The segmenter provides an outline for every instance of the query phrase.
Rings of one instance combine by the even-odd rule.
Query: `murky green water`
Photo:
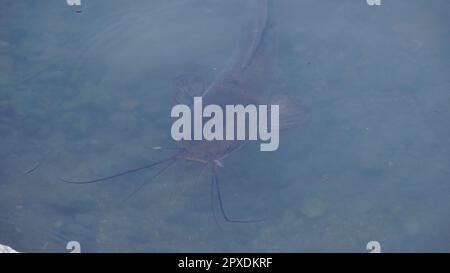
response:
[[[149,180],[156,171],[148,170],[92,185],[72,185],[60,182],[59,177],[80,179],[97,177],[145,164],[168,156],[176,145],[170,136],[172,97],[170,91],[172,79],[182,74],[198,75],[209,83],[225,63],[232,50],[240,26],[241,2],[236,0],[134,1],[125,5],[122,1],[82,1],[81,13],[63,1],[13,1],[1,0],[0,17],[0,242],[26,252],[66,252],[67,241],[79,241],[84,252],[268,251],[347,251],[366,252],[367,241],[379,241],[383,251],[450,251],[450,110],[450,38],[448,25],[450,5],[446,0],[384,1],[382,6],[367,6],[366,1],[282,0],[274,3],[277,54],[271,89],[301,99],[310,112],[304,127],[282,133],[278,152],[259,152],[259,144],[252,143],[225,159],[219,171],[226,211],[235,218],[266,218],[264,222],[252,224],[225,223],[217,211],[217,224],[211,208],[210,175],[200,164],[179,162],[153,181]],[[123,200],[145,181],[150,182],[128,200]]]

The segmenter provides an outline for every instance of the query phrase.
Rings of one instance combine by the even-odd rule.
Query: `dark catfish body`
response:
[[[221,106],[223,110],[226,105],[242,105],[257,104],[267,97],[267,92],[270,80],[270,65],[271,61],[269,49],[269,0],[246,0],[239,2],[246,6],[239,40],[231,56],[222,70],[208,87],[204,89],[204,84],[194,78],[178,78],[175,82],[175,101],[180,102],[188,100],[192,101],[194,96],[202,96],[204,104],[215,104]],[[214,140],[210,141],[204,140],[193,140],[189,141],[181,141],[181,147],[179,151],[168,158],[140,167],[98,179],[81,181],[71,181],[63,178],[63,181],[77,184],[92,183],[114,178],[133,172],[154,167],[166,162],[174,162],[178,160],[188,160],[210,165],[214,167],[219,164],[219,160],[236,150],[244,145],[245,141]]]
[[[269,35],[270,31],[269,0],[245,0],[243,4],[247,6],[246,11],[243,17],[243,25],[241,29],[239,40],[233,52],[226,65],[213,81],[201,94],[204,104],[213,104],[218,105],[225,109],[225,105],[240,105],[259,104],[268,97],[268,92],[271,76],[271,65],[273,53],[271,52],[270,39]],[[200,141],[182,141],[182,153],[176,157],[180,159],[190,160],[202,163],[220,164],[219,160],[236,150],[246,143],[245,141],[229,140],[214,140],[210,141],[202,140]],[[181,88],[176,92],[185,92],[186,88]]]
[[[271,36],[273,32],[269,6],[271,0],[246,0],[239,2],[247,6],[243,21],[244,21],[239,41],[225,66],[209,86],[205,88],[202,82],[193,78],[178,78],[175,82],[175,99],[180,103],[185,103],[187,98],[192,101],[194,96],[202,96],[204,105],[211,104],[219,105],[225,110],[225,105],[280,104],[280,129],[295,125],[303,119],[300,107],[292,104],[292,100],[286,98],[274,100],[268,94],[271,78],[273,40]],[[147,179],[129,195],[127,199],[138,191],[151,180],[158,176],[177,161],[194,161],[211,167],[211,184],[212,193],[217,196],[220,211],[224,219],[228,222],[239,222],[243,223],[254,222],[256,220],[242,220],[230,218],[225,211],[222,200],[218,175],[217,166],[221,166],[220,160],[243,146],[246,141],[193,140],[189,141],[182,141],[180,149],[174,155],[156,162],[101,178],[81,181],[62,179],[65,183],[80,184],[94,183],[119,177],[134,172],[146,169],[152,169],[158,166],[164,166],[155,173],[151,179]]]

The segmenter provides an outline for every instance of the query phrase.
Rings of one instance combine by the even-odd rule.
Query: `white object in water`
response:
[[[75,6],[80,6],[81,4],[81,0],[66,0],[66,3],[70,6],[77,5]]]
[[[214,160],[214,164],[215,162],[216,166],[223,167],[224,167],[224,166],[222,162],[218,160]]]
[[[5,245],[1,245],[0,243],[0,253],[19,253],[10,247]]]

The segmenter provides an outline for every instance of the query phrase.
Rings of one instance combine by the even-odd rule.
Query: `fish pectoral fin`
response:
[[[202,96],[205,92],[206,88],[206,84],[204,80],[200,77],[195,75],[184,75],[184,74],[175,78],[172,83],[172,90],[175,101],[180,104],[192,105],[193,101],[193,97]]]
[[[284,95],[279,95],[271,98],[271,105],[279,105],[279,122],[280,130],[289,129],[301,126],[307,119],[309,115],[309,111],[303,104],[299,99],[290,96]]]

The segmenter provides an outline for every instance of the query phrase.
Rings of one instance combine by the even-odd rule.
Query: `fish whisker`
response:
[[[264,221],[266,219],[245,220],[247,219],[233,219],[229,217],[224,208],[221,191],[219,182],[218,177],[218,175],[215,164],[212,169],[212,173],[213,172],[211,181],[212,185],[211,185],[213,190],[212,194],[214,193],[214,189],[216,191],[219,203],[219,208],[223,217],[226,222],[233,223],[256,223]],[[215,218],[216,223],[217,219]],[[214,206],[213,204],[213,208],[214,210]],[[215,213],[214,216],[215,217]]]
[[[127,201],[143,188],[149,183],[155,179],[159,176],[171,166],[175,163],[177,159],[176,159],[172,158],[174,159],[169,160],[169,164],[168,164],[161,169],[149,179],[144,180],[144,182],[142,183],[125,198],[120,202],[120,205],[124,204]]]
[[[117,173],[112,175],[99,178],[90,180],[72,180],[63,178],[59,178],[61,181],[66,183],[73,184],[88,184],[100,182],[108,180],[122,176],[142,170],[151,168],[166,162],[169,161],[174,160],[174,157],[170,157],[165,159],[157,161],[147,165]]]

